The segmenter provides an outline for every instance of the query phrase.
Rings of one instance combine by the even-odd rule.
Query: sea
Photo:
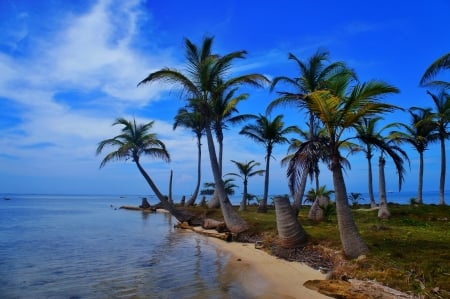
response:
[[[71,195],[41,194],[0,194],[0,299],[27,298],[65,298],[70,299],[93,298],[200,298],[257,298],[241,280],[235,263],[231,263],[232,255],[223,251],[206,237],[192,232],[175,228],[176,220],[167,213],[145,213],[121,209],[125,205],[139,206],[143,197],[147,197],[151,204],[157,203],[155,196],[135,195]],[[408,205],[411,198],[416,197],[414,192],[388,192],[388,201]],[[439,201],[439,192],[423,192],[424,203],[436,205]],[[361,194],[360,204],[368,203],[368,194]],[[232,204],[239,204],[239,195],[231,198]],[[447,202],[450,195],[446,192]]]
[[[90,195],[36,195],[0,194],[0,299],[21,298],[27,299],[56,298],[78,299],[89,298],[253,298],[230,266],[231,255],[210,242],[207,237],[189,231],[173,228],[177,221],[167,213],[145,213],[120,209],[124,205],[140,205],[142,196]]]

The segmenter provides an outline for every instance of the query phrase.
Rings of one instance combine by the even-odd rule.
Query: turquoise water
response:
[[[117,209],[122,205],[139,205],[140,197],[96,196],[19,195],[9,195],[10,200],[4,200],[0,196],[0,298],[196,298],[249,298],[239,281],[233,280],[229,263],[230,255],[221,251],[208,242],[206,237],[189,232],[172,228],[176,222],[170,215],[163,213],[146,213]]]

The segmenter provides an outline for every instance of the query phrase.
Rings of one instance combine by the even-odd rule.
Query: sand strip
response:
[[[260,249],[256,249],[254,244],[234,242],[228,242],[213,238],[210,238],[212,244],[216,245],[221,249],[232,254],[232,259],[231,263],[239,263],[235,266],[239,269],[239,279],[243,284],[244,287],[249,289],[254,296],[253,298],[266,299],[272,298],[287,299],[293,298],[302,299],[310,299],[331,298],[309,289],[303,286],[304,282],[308,280],[319,279],[325,279],[325,275],[314,269],[304,264],[297,262],[291,262],[272,256]]]

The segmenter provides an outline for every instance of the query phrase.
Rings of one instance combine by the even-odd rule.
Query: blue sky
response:
[[[99,169],[101,158],[94,155],[98,142],[117,135],[119,129],[110,126],[116,117],[135,118],[141,122],[155,120],[154,130],[166,145],[172,157],[170,164],[144,159],[144,165],[164,193],[167,189],[170,170],[174,169],[174,193],[188,195],[193,191],[196,175],[196,153],[195,140],[191,133],[182,129],[172,130],[173,116],[183,103],[174,89],[160,84],[136,87],[137,83],[150,73],[163,67],[183,68],[184,60],[183,38],[188,38],[198,44],[206,34],[215,36],[214,49],[218,54],[247,49],[247,58],[235,64],[234,73],[259,72],[271,78],[282,75],[297,76],[295,64],[287,59],[289,51],[305,60],[320,48],[328,50],[333,61],[342,60],[356,71],[361,81],[380,79],[398,87],[402,92],[384,100],[405,108],[412,106],[432,107],[432,101],[418,85],[421,75],[434,60],[449,51],[448,18],[450,3],[444,0],[419,1],[378,1],[369,3],[362,1],[257,1],[191,1],[94,0],[90,1],[24,1],[2,0],[0,4],[0,193],[65,193],[152,194],[132,162],[116,162]],[[229,160],[264,162],[264,148],[237,134],[239,128],[231,128],[225,135],[225,172],[235,171]],[[288,192],[284,169],[280,165],[280,160],[286,153],[287,145],[276,146],[271,166],[270,194],[283,194]],[[366,163],[363,154],[350,157],[352,168],[346,175],[348,192],[366,192]],[[440,153],[437,145],[432,145],[425,155],[424,190],[438,190]],[[250,90],[250,98],[238,108],[243,113],[263,113],[267,104],[277,96],[267,90]],[[405,145],[411,161],[411,169],[406,175],[403,190],[416,190],[417,182],[418,154]],[[292,107],[276,109],[272,115],[283,114],[286,124],[304,126],[304,116]],[[389,174],[388,190],[397,190],[395,171],[389,160],[385,171]],[[263,178],[250,179],[249,191],[261,195]],[[204,143],[203,182],[212,180]],[[321,183],[332,188],[331,177],[327,169],[322,168]],[[386,118],[387,122],[408,120],[407,113],[397,113]],[[374,177],[377,177],[377,156],[374,160]]]

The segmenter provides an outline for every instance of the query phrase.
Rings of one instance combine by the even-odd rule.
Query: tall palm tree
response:
[[[202,154],[201,147],[201,139],[203,135],[205,125],[203,118],[201,114],[195,111],[189,111],[186,107],[178,110],[173,127],[174,131],[178,126],[182,126],[188,128],[195,134],[197,141],[197,182],[193,193],[190,198],[185,205],[190,206],[194,205],[196,199],[200,188],[201,176],[201,158]]]
[[[309,111],[306,106],[306,102],[312,93],[319,90],[329,88],[332,81],[348,80],[356,77],[355,73],[351,70],[342,62],[335,62],[329,63],[329,51],[319,50],[306,61],[302,61],[293,54],[289,53],[288,58],[296,63],[299,73],[298,77],[291,78],[286,76],[280,76],[273,79],[270,90],[274,90],[276,86],[280,83],[287,85],[291,91],[278,91],[279,97],[271,102],[266,110],[269,112],[274,108],[281,105],[293,105],[307,112],[309,117],[308,125],[309,133],[304,139],[306,141],[314,139],[316,126],[315,115]],[[295,185],[290,185],[290,188],[295,187],[293,192],[295,200],[293,209],[298,211],[306,187],[307,175],[312,175],[317,170],[315,162],[308,165],[315,169],[308,169],[305,164],[300,167],[295,167],[298,169],[303,169],[304,171],[301,177],[301,183]],[[304,162],[308,162],[307,157],[300,155],[305,157]],[[309,145],[304,148],[313,149]],[[316,182],[316,190],[320,184]],[[316,144],[316,140],[311,143]],[[288,177],[292,174],[288,173]]]
[[[385,130],[395,127],[399,127],[399,123],[393,123],[386,125],[379,129],[377,127],[378,123],[384,119],[380,116],[370,118],[364,117],[360,123],[355,124],[355,129],[357,134],[356,137],[365,147],[361,150],[365,153],[368,164],[368,190],[370,203],[372,208],[376,208],[376,203],[374,197],[373,188],[372,165],[371,160],[373,157],[374,151],[378,149],[383,151],[391,148],[386,137],[382,135]],[[395,149],[392,153],[389,149],[388,152],[389,153],[395,154]],[[383,155],[379,158],[384,160]],[[395,147],[396,150],[400,148]],[[381,160],[378,162],[381,163]]]
[[[386,161],[385,156],[389,156],[393,161],[395,165],[398,176],[398,182],[399,192],[401,188],[404,178],[405,169],[403,165],[406,160],[409,164],[409,159],[405,151],[398,146],[394,136],[391,134],[386,137],[377,136],[373,139],[373,143],[376,144],[377,148],[381,150],[381,153],[379,157],[379,162],[378,166],[379,170],[379,201],[378,218],[390,218],[390,213],[387,204],[387,198],[385,178],[385,167]],[[394,123],[385,127],[396,127],[400,125],[398,123]]]
[[[401,124],[401,127],[406,131],[393,131],[391,134],[392,138],[400,142],[404,142],[410,144],[419,154],[419,165],[418,186],[417,203],[422,204],[423,202],[422,196],[423,186],[424,159],[424,153],[432,139],[432,135],[436,129],[436,124],[433,120],[433,114],[431,108],[425,108],[413,107],[408,110],[411,117],[411,122],[409,125]]]
[[[99,168],[103,167],[108,163],[114,161],[131,159],[136,165],[155,194],[166,209],[181,222],[190,220],[192,216],[183,211],[178,210],[169,202],[167,197],[161,193],[159,189],[140,163],[141,156],[145,155],[161,159],[168,162],[170,161],[170,157],[163,142],[158,139],[156,133],[149,133],[155,121],[153,121],[143,124],[136,124],[136,120],[130,121],[123,118],[117,118],[113,124],[123,126],[121,134],[109,139],[99,142],[96,152],[97,155],[101,154],[105,147],[112,147],[116,149],[104,156]]]
[[[436,87],[444,89],[450,89],[450,82],[438,80],[433,80],[440,71],[446,70],[450,70],[450,52],[443,55],[433,62],[427,69],[424,73],[420,81],[420,86],[425,86]]]
[[[163,81],[174,85],[180,87],[182,91],[181,96],[186,94],[189,99],[196,99],[196,110],[203,115],[205,122],[205,129],[211,166],[216,188],[225,222],[229,230],[234,233],[238,233],[248,229],[248,225],[244,220],[233,208],[226,194],[221,174],[212,133],[213,115],[211,107],[215,94],[220,94],[222,90],[226,90],[243,85],[247,85],[261,87],[264,83],[268,82],[267,78],[259,74],[247,74],[236,77],[226,78],[229,74],[233,61],[245,58],[246,51],[236,51],[222,56],[212,53],[213,37],[205,37],[200,47],[198,47],[188,39],[185,39],[185,46],[187,63],[185,73],[176,69],[164,68],[158,71],[151,73],[137,85],[146,84],[157,81]],[[223,82],[219,86],[217,82]]]
[[[278,115],[272,120],[261,114],[258,116],[254,115],[256,123],[245,125],[239,133],[255,141],[264,145],[266,149],[266,162],[265,173],[264,192],[263,197],[258,208],[258,212],[267,212],[267,202],[269,186],[269,180],[270,158],[271,158],[274,145],[279,144],[288,143],[289,141],[285,136],[290,133],[298,132],[298,128],[295,126],[284,127],[283,115]]]
[[[259,166],[261,164],[258,162],[254,162],[256,161],[252,160],[248,162],[238,162],[234,160],[230,160],[236,165],[237,169],[238,167],[239,173],[227,173],[227,175],[230,175],[240,177],[243,181],[243,195],[239,210],[242,211],[246,210],[247,201],[248,195],[248,179],[253,176],[258,175],[262,175],[264,174],[264,170],[255,170],[254,168]]]
[[[364,118],[395,110],[395,106],[383,103],[379,100],[382,96],[398,92],[398,89],[383,82],[377,81],[370,81],[366,83],[356,83],[353,87],[349,88],[350,82],[341,81],[328,90],[323,90],[317,91],[311,94],[306,103],[307,107],[320,120],[326,129],[329,140],[330,167],[333,175],[333,180],[340,237],[345,254],[351,257],[356,257],[369,251],[368,247],[360,235],[353,218],[347,199],[347,192],[342,170],[342,159],[340,151],[342,144],[346,141],[345,134]]]
[[[440,175],[439,190],[440,204],[445,206],[445,196],[444,198],[445,190],[446,164],[446,157],[445,140],[450,139],[450,132],[448,128],[450,121],[450,94],[443,90],[441,90],[438,94],[434,94],[429,91],[426,92],[431,96],[434,103],[435,103],[434,120],[437,126],[436,133],[432,136],[432,140],[433,139],[439,140],[440,144],[441,154],[441,168]]]

